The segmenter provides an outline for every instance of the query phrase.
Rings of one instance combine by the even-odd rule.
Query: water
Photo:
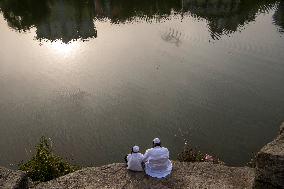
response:
[[[32,155],[33,147],[42,135],[49,137],[56,152],[74,163],[86,166],[100,165],[115,162],[122,162],[124,156],[134,144],[140,145],[142,151],[150,147],[153,137],[160,137],[164,146],[169,147],[173,160],[182,148],[185,140],[203,151],[216,155],[229,164],[234,165],[243,165],[248,161],[253,153],[276,136],[280,124],[284,119],[284,34],[284,1],[247,0],[180,0],[147,0],[143,1],[129,0],[41,0],[0,0],[0,165],[14,167],[22,160],[26,160]]]

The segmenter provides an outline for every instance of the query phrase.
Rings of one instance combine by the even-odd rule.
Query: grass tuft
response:
[[[26,171],[29,177],[34,181],[38,181],[43,182],[48,181],[53,179],[70,173],[75,171],[79,169],[79,167],[72,165],[60,157],[56,155],[52,152],[52,148],[50,143],[45,137],[41,137],[40,142],[36,147],[36,152],[34,156],[28,161],[27,162],[20,165],[19,169],[23,171]]]

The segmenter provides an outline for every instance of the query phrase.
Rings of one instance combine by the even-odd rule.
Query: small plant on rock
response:
[[[67,174],[73,172],[79,168],[70,164],[66,161],[52,152],[52,148],[49,141],[44,137],[41,137],[40,142],[36,147],[36,154],[27,162],[20,165],[19,169],[23,171],[26,171],[29,177],[34,181],[39,181],[43,182],[48,181],[53,179]]]
[[[186,143],[182,152],[178,154],[178,161],[185,162],[205,162],[220,163],[224,163],[219,160],[219,159],[215,157],[201,152],[201,151],[194,149],[189,145]]]

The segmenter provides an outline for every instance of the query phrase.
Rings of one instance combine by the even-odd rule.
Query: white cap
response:
[[[161,142],[159,138],[155,138],[153,141],[154,144],[159,144]]]
[[[139,151],[139,146],[133,146],[133,148],[132,149],[134,153],[140,152]]]

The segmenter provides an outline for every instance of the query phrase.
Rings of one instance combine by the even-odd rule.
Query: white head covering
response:
[[[132,150],[133,150],[134,153],[138,153],[139,151],[139,146],[133,146]]]
[[[153,143],[155,144],[159,144],[161,142],[159,138],[155,138],[154,140],[153,138]]]

